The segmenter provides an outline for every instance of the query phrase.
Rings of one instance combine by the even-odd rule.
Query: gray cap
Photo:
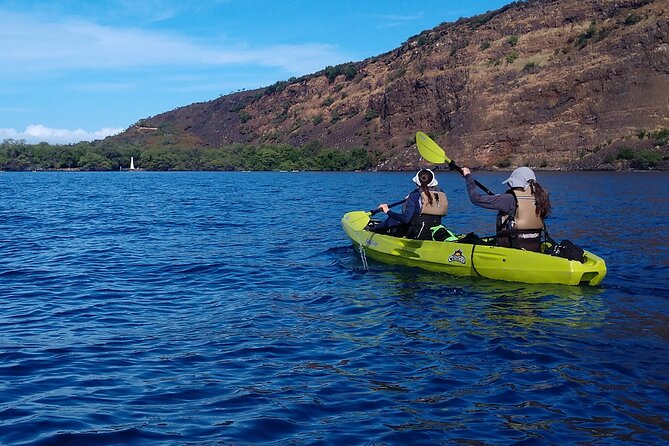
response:
[[[521,188],[526,189],[529,184],[529,180],[537,181],[534,172],[530,168],[526,167],[519,167],[513,171],[509,178],[502,182],[502,184],[508,184],[512,188],[520,187]]]

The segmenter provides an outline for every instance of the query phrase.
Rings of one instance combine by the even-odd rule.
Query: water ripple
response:
[[[641,200],[612,175],[594,175],[583,191],[570,177],[545,173],[558,213],[553,227],[605,257],[611,271],[602,287],[536,286],[448,276],[371,262],[366,269],[338,224],[344,209],[368,209],[394,189],[398,193],[411,185],[405,174],[139,173],[96,174],[71,173],[1,174],[0,189],[6,199],[0,214],[0,279],[4,290],[0,332],[0,443],[16,445],[87,444],[489,444],[660,444],[669,442],[668,386],[666,380],[669,352],[669,291],[666,234],[655,228],[656,245],[640,244],[631,227],[605,218],[614,194],[634,206]],[[449,191],[451,225],[481,232],[492,223],[489,214],[473,212],[459,177],[442,172],[440,182]],[[666,229],[669,205],[664,200],[646,214],[649,227]],[[638,176],[639,191],[654,191],[653,181],[666,182],[666,176]],[[317,190],[327,205],[318,207],[302,193]],[[501,182],[500,174],[483,174],[483,183]],[[606,229],[606,237],[594,236],[594,229]],[[592,207],[600,214],[583,214]],[[564,196],[575,198],[573,208]]]

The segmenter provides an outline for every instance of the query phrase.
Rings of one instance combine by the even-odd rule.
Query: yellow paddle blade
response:
[[[354,230],[357,231],[364,229],[370,220],[371,214],[370,212],[360,211],[352,211],[354,212],[349,212],[344,215],[343,220],[345,222]]]
[[[424,159],[435,164],[448,164],[451,160],[446,155],[443,149],[426,134],[419,131],[416,135],[416,141],[419,152]]]

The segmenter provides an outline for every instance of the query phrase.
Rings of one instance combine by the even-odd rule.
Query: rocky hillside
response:
[[[669,126],[669,2],[663,0],[535,0],[515,3],[496,11],[442,25],[413,37],[394,51],[362,61],[328,68],[305,77],[283,81],[263,89],[246,91],[190,105],[143,120],[115,138],[143,145],[164,144],[222,147],[235,143],[285,143],[298,146],[315,140],[329,147],[363,147],[378,154],[379,169],[412,169],[422,163],[413,140],[417,130],[428,132],[458,163],[485,168],[506,167],[522,164],[548,169],[571,168],[587,169],[621,167],[640,151],[669,160],[666,130]]]

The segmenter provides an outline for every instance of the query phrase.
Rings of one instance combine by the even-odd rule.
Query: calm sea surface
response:
[[[569,239],[606,259],[609,273],[600,287],[539,286],[454,277],[372,262],[366,270],[339,225],[345,211],[371,209],[379,203],[398,201],[411,190],[413,172],[401,173],[4,173],[0,174],[0,445],[170,445],[325,444],[404,445],[408,444],[525,445],[668,444],[669,435],[669,173],[539,173],[539,180],[551,193],[555,216],[548,221],[554,239]],[[462,177],[442,171],[437,175],[451,201],[447,225],[458,232],[490,233],[494,224],[494,212],[474,207],[467,199]],[[477,179],[500,193],[505,173],[477,174]]]

